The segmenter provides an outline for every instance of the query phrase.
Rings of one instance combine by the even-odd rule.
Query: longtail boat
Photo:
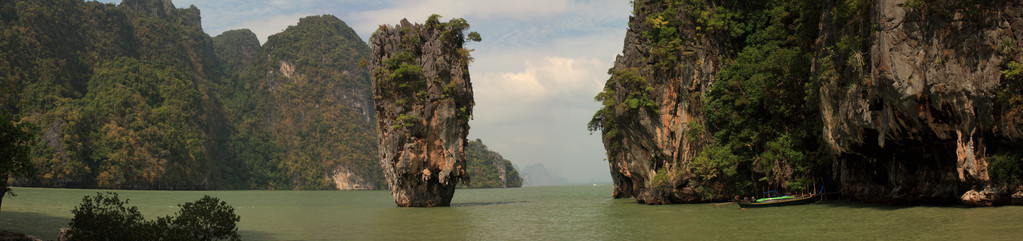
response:
[[[774,207],[780,206],[795,205],[808,204],[813,203],[819,201],[821,197],[820,194],[811,194],[813,195],[801,196],[786,196],[767,198],[762,198],[752,202],[738,202],[739,206],[742,208]]]
[[[823,188],[818,193],[814,194],[793,196],[789,195],[773,197],[761,198],[751,202],[737,202],[741,208],[776,207],[779,206],[798,205],[814,203],[820,200],[823,193]]]

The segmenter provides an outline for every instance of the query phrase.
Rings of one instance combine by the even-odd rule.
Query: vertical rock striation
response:
[[[469,58],[468,51],[462,47],[466,36],[461,32],[469,26],[461,19],[454,19],[447,23],[440,23],[435,14],[424,24],[411,24],[404,18],[398,26],[381,26],[372,37],[369,64],[373,77],[373,88],[377,115],[380,164],[398,206],[428,207],[449,205],[457,184],[466,175],[464,151],[474,100],[468,69]]]
[[[829,23],[822,24],[818,45],[831,47],[849,32],[874,32],[864,40],[864,51],[850,54],[845,58],[818,58],[815,62],[816,72],[822,73],[821,110],[824,123],[823,136],[835,157],[834,174],[844,194],[858,200],[873,202],[955,202],[959,199],[968,204],[985,204],[1008,196],[1005,187],[996,183],[990,178],[987,157],[996,149],[1018,148],[1019,126],[1005,121],[1002,109],[996,107],[996,94],[1007,86],[1000,72],[1004,57],[997,48],[1014,48],[1019,46],[998,46],[1019,41],[1020,23],[1020,1],[972,3],[928,3],[919,7],[904,7],[905,0],[881,0],[872,2],[867,20],[861,24]],[[818,56],[826,56],[828,49],[820,47]],[[963,193],[984,193],[983,198]],[[830,19],[830,13],[825,12],[823,19]]]

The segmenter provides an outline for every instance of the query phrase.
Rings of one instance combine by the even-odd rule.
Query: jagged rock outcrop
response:
[[[824,76],[821,91],[821,111],[824,121],[823,136],[835,157],[834,170],[843,194],[854,199],[873,202],[963,202],[976,205],[992,202],[1006,203],[1009,192],[991,180],[987,158],[994,150],[1020,148],[1018,124],[1006,121],[995,101],[997,92],[1006,87],[1000,72],[1005,57],[997,48],[1019,48],[1019,39],[1023,33],[1020,1],[1001,1],[972,4],[936,2],[917,7],[904,7],[905,0],[877,0],[870,7],[869,21],[850,26],[843,22],[822,22],[815,70]],[[829,54],[824,46],[834,45],[846,30],[875,29],[873,35],[866,39],[864,52],[850,54],[849,58],[822,58]],[[854,60],[844,68],[830,68],[846,64],[837,62],[846,59]],[[832,14],[826,11],[821,19],[830,19]]]
[[[635,197],[639,203],[682,203],[702,200],[698,188],[682,182],[677,188],[652,188],[651,182],[659,169],[690,162],[708,142],[703,138],[686,138],[690,122],[702,122],[702,99],[720,66],[720,58],[724,49],[714,35],[697,34],[695,24],[684,18],[678,34],[690,40],[684,43],[685,55],[679,54],[678,68],[662,68],[657,64],[667,57],[651,52],[653,43],[642,35],[652,29],[646,21],[649,14],[663,11],[667,3],[653,4],[648,1],[638,0],[633,2],[635,16],[630,17],[622,54],[617,56],[606,89],[613,90],[615,103],[625,103],[631,93],[642,87],[626,79],[638,76],[646,81],[653,90],[647,97],[656,101],[654,111],[632,108],[626,105],[615,105],[608,115],[616,124],[616,131],[609,133],[605,128],[603,141],[607,154],[614,186],[612,197],[617,198]],[[677,179],[690,179],[685,176]]]
[[[137,11],[144,12],[169,21],[174,21],[190,27],[194,27],[201,28],[200,10],[192,4],[186,9],[177,9],[171,0],[122,0],[121,5]]]
[[[468,51],[462,47],[465,35],[461,32],[469,26],[461,19],[454,19],[447,23],[440,23],[435,14],[425,24],[412,24],[403,19],[399,25],[380,27],[371,39],[369,66],[373,76],[373,89],[377,115],[380,164],[397,205],[424,207],[449,205],[458,181],[466,174],[464,151],[467,144],[468,122],[471,117],[474,104],[473,95],[468,69],[469,58]]]

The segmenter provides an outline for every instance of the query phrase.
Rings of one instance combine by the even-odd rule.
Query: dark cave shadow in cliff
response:
[[[455,203],[451,204],[451,207],[463,207],[482,206],[502,205],[509,204],[522,203],[526,203],[526,201],[509,201],[507,202],[477,202],[459,203]]]

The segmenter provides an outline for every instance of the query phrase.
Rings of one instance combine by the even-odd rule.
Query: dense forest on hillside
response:
[[[383,185],[382,174],[376,161],[376,142],[368,70],[358,67],[358,61],[368,55],[369,47],[342,21],[332,15],[304,17],[298,23],[281,33],[270,36],[257,55],[252,58],[249,47],[240,47],[252,43],[255,37],[248,32],[226,32],[213,41],[236,49],[220,51],[222,59],[238,56],[248,59],[239,63],[250,62],[249,66],[240,68],[241,73],[232,80],[236,85],[233,94],[225,99],[230,118],[236,125],[234,138],[230,141],[233,153],[252,167],[255,182],[249,184],[254,188],[265,187],[279,189],[309,188],[376,189]]]
[[[202,32],[198,8],[178,9],[167,1],[127,0],[118,5],[68,0],[47,1],[7,1],[0,3],[2,38],[0,42],[0,72],[4,76],[2,110],[39,127],[41,140],[31,149],[38,175],[15,181],[21,185],[59,187],[151,189],[322,189],[341,188],[334,176],[342,171],[362,186],[347,188],[379,188],[383,183],[372,157],[376,151],[372,132],[367,71],[357,66],[358,60],[368,53],[368,47],[349,27],[333,16],[309,17],[283,33],[271,36],[263,49],[253,33],[247,30],[230,31],[215,39]]]
[[[126,0],[119,5],[71,0],[0,1],[0,77],[0,104],[5,115],[18,116],[16,121],[39,126],[30,156],[37,170],[36,175],[14,180],[15,185],[53,187],[135,189],[382,189],[386,184],[376,158],[375,114],[367,69],[358,63],[369,55],[369,47],[344,21],[329,15],[307,17],[261,44],[254,33],[246,29],[227,31],[212,38],[202,31],[198,8],[177,9],[168,0]],[[492,184],[496,170],[488,158],[480,168],[481,183]]]
[[[209,40],[199,24],[198,9],[167,9],[160,5],[148,6],[142,1],[125,1],[121,7],[93,2],[55,0],[51,1],[6,1],[0,3],[2,38],[0,42],[0,73],[3,77],[3,111],[20,115],[21,119],[41,127],[41,139],[31,151],[39,175],[19,182],[28,185],[66,187],[143,188],[185,189],[202,188],[233,188],[230,184],[244,176],[242,171],[230,171],[236,160],[229,157],[223,142],[214,141],[231,135],[216,126],[224,121],[215,91],[220,75]],[[140,11],[144,7],[153,7],[151,11]]]
[[[523,182],[522,178],[518,172],[509,160],[505,159],[498,153],[488,148],[480,139],[469,141],[465,149],[466,169],[470,177],[470,181],[458,184],[460,188],[492,188],[521,187]]]

